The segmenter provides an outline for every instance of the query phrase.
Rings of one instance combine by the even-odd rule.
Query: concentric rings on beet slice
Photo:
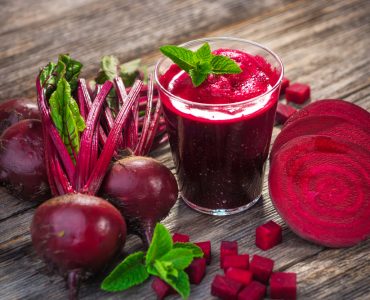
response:
[[[366,149],[370,149],[370,133],[367,132],[353,123],[349,122],[342,118],[335,116],[310,115],[308,116],[297,120],[284,128],[277,137],[271,150],[270,159],[271,160],[277,151],[285,144],[296,137],[308,135],[323,135],[340,138],[345,141],[351,142],[360,146]]]
[[[370,152],[352,143],[344,141],[338,138],[317,135],[315,136],[305,136],[294,138],[284,145],[273,157],[269,177],[269,188],[272,201],[278,212],[292,230],[298,235],[303,238],[321,245],[331,247],[346,247],[354,245],[370,236]]]
[[[318,100],[308,105],[302,109],[292,115],[286,122],[283,129],[298,120],[309,116],[318,115],[336,116],[344,119],[348,122],[355,124],[360,127],[364,130],[370,133],[370,113],[364,109],[357,105],[340,99],[324,99],[322,100]]]

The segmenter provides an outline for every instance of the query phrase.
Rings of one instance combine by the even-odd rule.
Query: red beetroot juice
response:
[[[176,168],[181,195],[188,205],[201,212],[218,215],[225,215],[239,212],[253,205],[261,196],[265,164],[268,154],[282,74],[282,67],[279,63],[280,69],[274,66],[261,55],[253,55],[242,51],[222,48],[212,53],[227,56],[235,60],[240,66],[242,70],[241,74],[211,75],[198,87],[193,86],[189,75],[173,64],[159,76],[160,98],[163,103],[163,107],[172,153]],[[158,63],[156,77],[158,82]]]

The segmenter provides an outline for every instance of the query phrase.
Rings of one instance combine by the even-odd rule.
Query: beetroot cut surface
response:
[[[272,201],[280,215],[291,229],[298,235],[303,238],[321,245],[331,247],[346,247],[354,245],[370,236],[370,152],[354,144],[325,136],[304,136],[293,139],[279,150],[272,160],[269,178],[269,188]]]
[[[370,134],[370,113],[364,109],[359,106],[341,99],[324,99],[313,102],[291,116],[287,122],[285,123],[284,128],[299,119],[314,115],[317,116],[321,115],[341,117],[347,121],[357,125]]]
[[[274,156],[277,151],[286,143],[292,139],[300,136],[309,135],[326,135],[332,137],[337,137],[356,144],[367,149],[370,144],[370,134],[354,124],[340,117],[332,116],[313,115],[300,119],[298,119],[288,126],[285,126],[276,139],[271,150],[270,159]]]

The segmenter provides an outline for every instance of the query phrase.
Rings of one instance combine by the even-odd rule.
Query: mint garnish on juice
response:
[[[198,50],[194,51],[181,47],[172,45],[168,45],[160,47],[160,51],[166,56],[168,57],[183,70],[189,74],[195,87],[199,86],[200,84],[204,82],[209,74],[238,74],[242,71],[238,64],[233,60],[226,56],[212,54],[209,43],[204,43]]]

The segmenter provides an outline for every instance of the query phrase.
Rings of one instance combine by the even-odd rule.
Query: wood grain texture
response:
[[[92,77],[97,70],[99,58],[105,54],[115,54],[123,61],[142,56],[147,63],[153,64],[158,57],[157,46],[169,43],[175,44],[203,36],[235,36],[256,41],[273,49],[283,60],[286,74],[291,80],[309,83],[312,89],[312,101],[324,98],[343,98],[370,110],[370,55],[370,2],[363,0],[323,1],[226,1],[125,1],[113,0],[35,1],[10,0],[1,2],[0,35],[0,99],[24,95],[34,97],[34,79],[39,67],[56,57],[60,52],[69,52],[86,64],[85,76]],[[194,241],[211,240],[213,247],[213,263],[207,269],[207,275],[200,286],[193,286],[190,299],[210,299],[210,284],[215,274],[220,272],[218,266],[220,240],[238,240],[242,252],[265,255],[276,260],[276,270],[298,272],[299,299],[370,299],[370,240],[348,249],[327,249],[304,241],[291,232],[277,214],[271,203],[268,192],[266,174],[263,192],[263,200],[247,212],[226,218],[205,216],[192,211],[180,200],[163,223],[172,231],[189,233]],[[66,293],[63,279],[51,273],[33,252],[30,241],[29,227],[35,207],[34,203],[21,202],[10,196],[1,187],[0,195],[0,299],[66,299]],[[82,285],[80,299],[155,299],[150,287],[150,282],[122,293],[110,294],[98,290],[102,275]],[[254,246],[254,228],[272,218],[283,226],[284,243],[266,252],[260,250]],[[168,145],[152,154],[174,171]],[[125,247],[126,253],[141,249],[141,243],[136,237],[130,236]],[[273,139],[281,129],[274,127]],[[174,296],[168,299],[178,299]]]

